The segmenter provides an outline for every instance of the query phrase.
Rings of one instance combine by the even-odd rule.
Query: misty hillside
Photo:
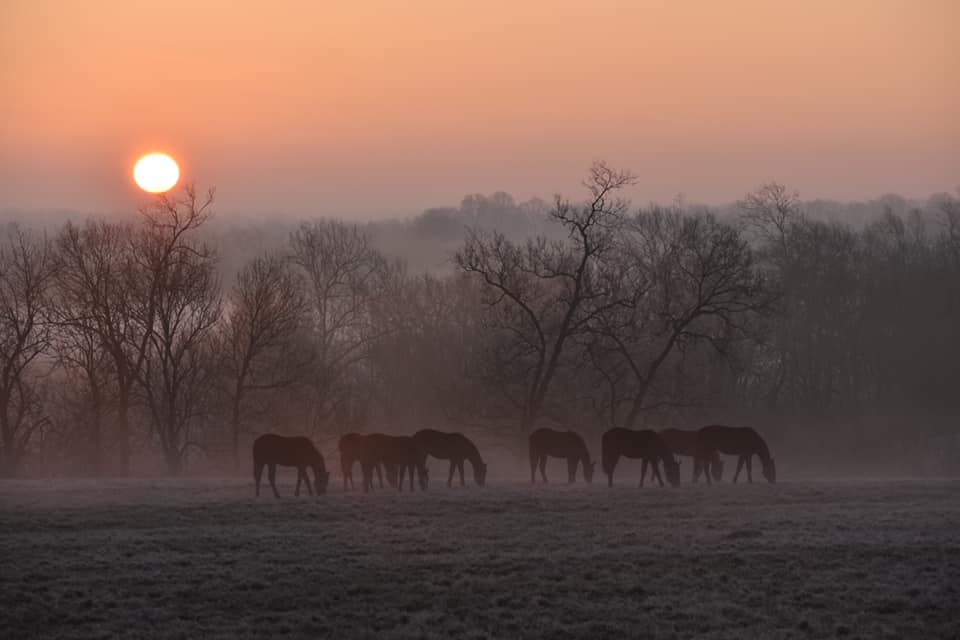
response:
[[[552,203],[538,199],[518,203],[509,193],[497,192],[489,195],[475,194],[465,196],[459,206],[441,206],[430,208],[411,218],[385,218],[358,222],[370,235],[375,246],[387,256],[403,261],[410,272],[448,272],[453,268],[449,258],[462,243],[465,227],[502,231],[511,238],[526,238],[541,233],[561,238],[562,232],[546,216]],[[281,248],[300,221],[311,219],[267,212],[258,216],[233,214],[220,210],[207,228],[219,250],[224,274],[234,274],[249,255]],[[950,194],[935,194],[924,200],[912,200],[893,193],[868,201],[803,200],[797,204],[809,219],[846,225],[858,229],[888,213],[903,218],[916,212],[930,220],[936,219],[942,203],[950,198]],[[34,210],[2,209],[0,213],[0,222],[13,222],[53,230],[67,221],[104,216],[110,219],[124,219],[136,213],[102,213],[65,210]],[[688,210],[712,209],[720,216],[736,216],[736,203],[714,206],[685,203],[681,206]]]

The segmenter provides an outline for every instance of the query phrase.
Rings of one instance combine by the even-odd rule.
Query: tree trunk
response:
[[[89,443],[90,447],[89,458],[88,462],[89,466],[88,471],[92,477],[99,478],[102,472],[101,465],[101,430],[99,418],[96,414],[93,418],[93,422],[90,434],[90,439]]]
[[[18,464],[18,454],[15,445],[15,441],[7,412],[8,406],[0,407],[0,437],[2,437],[3,447],[0,451],[0,477],[7,478],[12,478],[16,476]]]
[[[234,396],[231,419],[232,433],[232,443],[234,470],[235,473],[240,470],[240,455],[239,451],[240,425],[240,398],[238,392]]]
[[[118,475],[125,477],[129,475],[130,461],[129,428],[129,398],[126,391],[121,391],[121,395],[119,403],[118,421],[120,444],[120,463]]]
[[[168,475],[173,476],[179,476],[182,471],[182,459],[179,450],[175,447],[170,447],[165,452],[165,459]]]

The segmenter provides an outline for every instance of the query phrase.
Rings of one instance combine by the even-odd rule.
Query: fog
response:
[[[126,216],[5,210],[1,257],[5,379],[0,396],[4,476],[250,474],[250,442],[269,431],[313,438],[338,479],[337,439],[347,432],[411,433],[425,427],[466,433],[477,443],[496,479],[528,478],[527,435],[538,426],[579,432],[597,460],[601,434],[611,427],[693,429],[715,423],[753,426],[764,436],[787,477],[944,475],[960,471],[960,397],[960,202],[950,193],[915,202],[892,194],[865,203],[807,199],[773,182],[728,205],[633,204],[620,196],[636,179],[598,162],[569,199],[517,201],[506,193],[466,196],[458,206],[432,208],[412,218],[350,223],[335,220],[219,213],[207,194],[183,188]],[[446,476],[446,463],[433,462],[432,472]]]

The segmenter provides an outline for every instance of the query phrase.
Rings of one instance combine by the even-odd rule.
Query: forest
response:
[[[330,219],[225,220],[214,215],[214,194],[190,186],[149,200],[134,217],[94,216],[42,223],[9,215],[0,225],[0,475],[33,477],[250,472],[250,442],[266,432],[310,435],[326,452],[346,432],[406,433],[425,427],[470,433],[499,455],[501,474],[524,458],[526,435],[538,425],[577,430],[596,442],[606,428],[750,424],[767,435],[787,476],[805,474],[939,475],[960,472],[960,200],[944,193],[919,203],[892,196],[868,204],[809,202],[784,185],[768,182],[730,206],[632,204],[622,195],[638,178],[599,162],[591,167],[577,196],[518,203],[506,194],[468,196],[459,207],[428,210],[414,219],[356,223]]]

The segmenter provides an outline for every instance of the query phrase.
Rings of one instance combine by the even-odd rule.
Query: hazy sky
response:
[[[457,204],[465,193],[507,190],[520,199],[559,192],[578,197],[580,180],[594,158],[632,169],[641,179],[632,196],[640,202],[671,199],[678,193],[698,202],[731,201],[762,182],[776,179],[800,190],[804,197],[859,199],[894,191],[917,197],[960,187],[960,2],[952,0],[706,1],[461,1],[321,2],[218,0],[0,0],[0,207],[60,207],[84,210],[131,210],[141,197],[131,183],[130,170],[137,155],[152,150],[170,151],[197,186],[217,185],[220,213],[277,211],[366,217],[411,214],[435,205]]]

